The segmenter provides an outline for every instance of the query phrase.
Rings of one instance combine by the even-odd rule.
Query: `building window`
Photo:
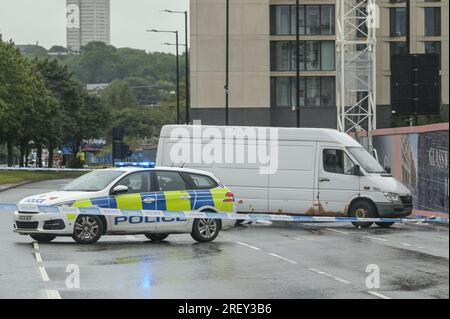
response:
[[[440,54],[441,52],[441,42],[439,41],[429,41],[425,42],[425,53],[428,54]]]
[[[311,5],[313,6],[307,6],[306,9],[306,35],[315,35],[320,34],[320,6],[316,5]]]
[[[335,45],[333,41],[322,41],[321,44],[321,70],[328,71],[334,70],[335,68]]]
[[[390,55],[403,55],[408,54],[407,46],[407,42],[390,42]]]
[[[441,16],[440,11],[441,13],[440,7],[429,7],[425,8],[425,35],[428,36],[440,36],[441,34]]]
[[[311,106],[320,106],[321,104],[320,83],[321,85],[320,77],[309,77],[306,81],[306,105]]]
[[[322,34],[327,35],[335,35],[335,5],[299,5],[299,11],[298,22],[300,35],[318,35]],[[271,35],[296,35],[296,25],[297,9],[296,5],[272,5],[271,8],[270,20]]]
[[[405,36],[407,32],[406,31],[407,26],[406,13],[406,8],[390,8],[390,36],[395,37]]]
[[[327,106],[332,107],[330,106],[335,106],[335,98],[334,100],[335,94],[335,81],[334,77],[321,77],[321,105],[323,106]]]
[[[289,71],[293,69],[291,64],[293,59],[291,49],[292,46],[290,41],[277,41],[271,43],[271,48],[272,70],[275,71]]]
[[[334,41],[299,41],[299,70],[320,71],[331,71],[335,69],[335,45]],[[297,53],[297,41],[271,41],[271,71],[296,71]]]
[[[330,5],[325,5],[321,6],[321,34],[328,35],[333,35],[335,32],[334,27],[335,23],[334,6]]]
[[[279,77],[275,78],[275,85],[276,89],[275,92],[276,100],[276,104],[274,104],[278,107],[291,107],[292,105],[292,96],[291,91],[292,87],[291,82],[289,77]]]
[[[320,70],[320,42],[318,41],[308,41],[306,44],[306,70],[312,71],[316,71]]]
[[[290,33],[290,6],[286,5],[287,6],[272,6],[271,9],[272,13],[271,14],[272,18],[271,25],[271,32],[272,34],[281,35],[289,35]]]
[[[299,82],[299,94],[300,106],[313,107],[335,107],[335,77],[300,77]],[[291,108],[297,106],[297,82],[296,77],[271,77],[271,85],[272,107],[287,107]]]

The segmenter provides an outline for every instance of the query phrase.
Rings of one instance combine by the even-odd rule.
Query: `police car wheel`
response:
[[[365,218],[376,218],[377,214],[374,207],[368,202],[364,201],[358,201],[352,205],[350,211],[350,217]],[[373,225],[373,222],[352,222],[352,223],[355,227],[362,228],[367,228]]]
[[[98,241],[101,236],[103,232],[103,224],[101,220],[96,216],[79,216],[75,223],[74,229],[73,238],[77,243],[84,244],[92,244]]]
[[[214,240],[217,236],[221,228],[221,220],[217,219],[195,219],[193,223],[193,228],[191,234],[193,239],[199,242],[210,242]]]
[[[54,235],[40,234],[36,234],[34,235],[30,235],[31,238],[39,243],[48,243],[55,239],[57,237]]]
[[[145,236],[149,239],[154,242],[160,242],[166,239],[169,235],[170,234],[145,234]]]

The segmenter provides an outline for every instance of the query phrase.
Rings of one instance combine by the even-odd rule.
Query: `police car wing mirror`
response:
[[[127,186],[123,185],[118,185],[114,187],[112,191],[112,194],[116,195],[121,194],[127,193],[129,189],[128,188]]]

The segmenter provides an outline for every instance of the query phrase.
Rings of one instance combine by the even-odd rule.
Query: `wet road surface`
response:
[[[0,212],[0,298],[360,298],[449,298],[449,240],[448,227],[418,224],[398,225],[390,229],[374,227],[367,229],[357,229],[349,224],[328,223],[324,224],[306,224],[242,225],[227,231],[222,231],[214,242],[205,244],[196,243],[189,235],[171,235],[164,243],[152,243],[143,236],[103,236],[97,244],[86,246],[76,244],[71,238],[58,238],[50,244],[35,244],[29,236],[21,236],[12,232],[12,212]],[[35,183],[0,193],[0,203],[15,203],[23,197],[56,189],[68,181],[61,180]],[[380,287],[366,286],[366,279],[375,269],[379,269]],[[80,288],[72,288],[71,275],[74,269],[79,269]]]

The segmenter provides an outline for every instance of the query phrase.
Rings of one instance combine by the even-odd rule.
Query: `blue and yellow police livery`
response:
[[[214,240],[222,227],[231,227],[235,222],[231,220],[209,219],[192,219],[157,217],[150,217],[139,215],[128,215],[123,212],[130,211],[152,210],[159,211],[189,211],[235,213],[234,195],[217,178],[210,173],[193,169],[154,167],[152,163],[119,163],[115,169],[96,170],[74,180],[59,190],[49,193],[34,196],[23,199],[14,215],[15,232],[30,236],[39,242],[48,242],[59,236],[72,236],[78,243],[95,243],[102,235],[143,234],[153,241],[163,241],[169,234],[188,233],[197,241],[206,242]],[[43,206],[50,207],[58,206],[82,208],[97,207],[109,210],[106,214],[83,214],[71,212],[61,213],[57,210],[46,209],[45,214],[34,208]]]

